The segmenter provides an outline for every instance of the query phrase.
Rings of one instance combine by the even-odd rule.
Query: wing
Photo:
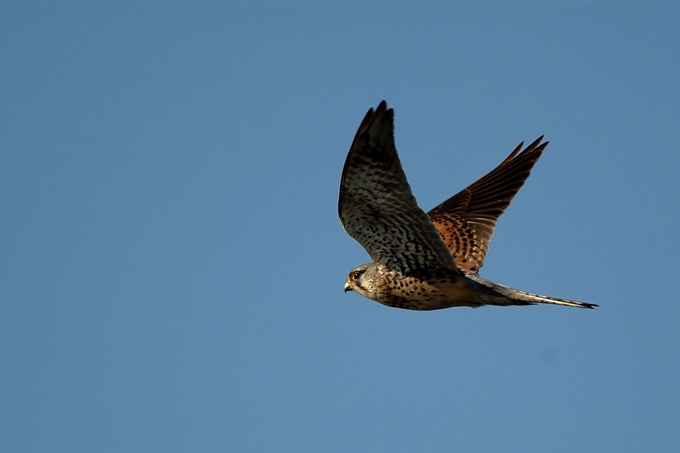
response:
[[[498,219],[503,213],[530,174],[531,170],[549,142],[541,143],[543,135],[520,152],[523,143],[519,144],[504,161],[488,174],[430,211],[429,215],[454,257],[456,263],[464,272],[476,274],[482,266]]]
[[[363,246],[376,264],[382,264],[404,275],[423,269],[446,268],[459,272],[452,255],[428,216],[417,204],[400,163],[394,143],[394,113],[383,100],[376,110],[370,109],[359,127],[346,159],[341,180],[339,202],[339,215],[345,231]]]

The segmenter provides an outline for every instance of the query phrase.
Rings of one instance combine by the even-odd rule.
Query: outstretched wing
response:
[[[345,231],[364,247],[374,262],[385,266],[404,275],[420,270],[445,267],[459,272],[452,255],[428,216],[417,204],[400,163],[394,141],[393,111],[382,101],[376,110],[370,109],[359,127],[347,157],[341,180],[339,202],[339,215]]]
[[[485,176],[430,211],[429,216],[446,244],[450,249],[459,268],[467,273],[476,274],[482,266],[488,249],[490,240],[497,221],[530,174],[532,168],[549,142],[542,142],[543,135],[521,151],[523,142],[518,145],[503,162]]]

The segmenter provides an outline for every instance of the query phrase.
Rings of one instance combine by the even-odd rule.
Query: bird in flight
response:
[[[459,306],[476,307],[487,305],[507,306],[518,305],[551,304],[593,309],[595,304],[541,295],[514,289],[482,278],[478,273],[483,264],[496,223],[525,181],[547,145],[542,136],[523,149],[522,142],[491,172],[427,213],[417,205],[398,157],[394,141],[394,111],[383,100],[376,109],[371,108],[361,123],[348,153],[341,178],[339,201],[339,215],[345,231],[363,246],[373,261],[355,268],[349,274],[344,288],[391,307],[415,310],[433,310]]]

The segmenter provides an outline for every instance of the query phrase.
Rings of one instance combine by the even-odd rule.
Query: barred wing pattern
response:
[[[429,216],[453,255],[457,266],[467,274],[477,274],[483,263],[488,250],[490,240],[498,219],[504,212],[529,175],[535,163],[540,157],[548,142],[541,143],[543,135],[521,151],[523,141],[496,168],[480,179],[430,211]]]
[[[460,272],[450,251],[427,214],[417,205],[398,157],[394,141],[394,113],[383,100],[376,110],[370,109],[361,123],[348,154],[341,179],[339,203],[339,215],[345,231],[364,247],[374,263],[383,265],[403,275],[409,275],[422,270],[445,267],[455,272]]]

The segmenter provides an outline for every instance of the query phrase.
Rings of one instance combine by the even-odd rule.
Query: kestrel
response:
[[[415,310],[433,310],[459,306],[478,307],[484,305],[510,306],[542,303],[594,309],[594,304],[540,295],[518,290],[481,278],[478,273],[483,264],[497,220],[522,186],[547,145],[542,136],[522,150],[522,142],[492,171],[462,191],[426,213],[417,205],[398,157],[394,141],[394,113],[383,100],[376,110],[370,109],[361,123],[349,151],[342,174],[339,201],[339,215],[344,229],[366,249],[373,262],[359,266],[350,272],[344,290],[354,291],[370,299],[391,307]]]

